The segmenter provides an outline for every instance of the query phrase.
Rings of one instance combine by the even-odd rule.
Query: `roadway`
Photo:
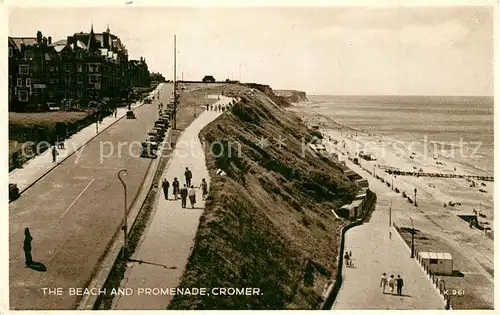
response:
[[[69,295],[69,288],[85,288],[91,279],[100,259],[105,253],[113,238],[120,228],[123,216],[123,188],[117,177],[117,172],[124,167],[129,172],[125,179],[128,189],[128,203],[130,207],[139,191],[152,160],[138,157],[139,145],[128,146],[131,142],[140,143],[153,125],[158,115],[157,104],[147,104],[134,110],[138,119],[122,119],[102,133],[62,163],[28,190],[9,206],[9,258],[10,308],[17,310],[66,310],[75,308],[81,296]],[[23,240],[25,227],[29,227],[33,237],[32,248],[33,259],[44,264],[48,271],[40,272],[24,266]],[[166,105],[172,92],[172,84],[167,84],[160,93],[161,101]],[[52,295],[44,294],[42,288],[62,288],[62,295]],[[102,153],[107,154],[111,145],[116,149],[108,158],[100,159],[101,145],[105,148]],[[124,144],[118,155],[118,143]]]

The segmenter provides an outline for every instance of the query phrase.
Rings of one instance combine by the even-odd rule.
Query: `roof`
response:
[[[420,257],[423,259],[431,259],[448,260],[452,260],[452,257],[450,253],[444,253],[426,252],[419,252]]]
[[[51,46],[59,46],[63,45],[63,46],[67,45],[67,39],[63,39],[52,43],[52,44],[49,45]]]
[[[353,206],[352,204],[347,204],[343,206],[339,209],[343,209],[350,210],[354,207]]]
[[[33,45],[37,44],[37,38],[35,37],[11,37],[11,38],[15,44],[18,49],[21,50],[21,44],[23,43],[26,45]]]
[[[357,199],[359,200],[354,200],[351,204],[352,207],[357,207],[364,201],[361,199]]]

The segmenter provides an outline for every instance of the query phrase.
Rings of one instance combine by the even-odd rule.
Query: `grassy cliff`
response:
[[[269,91],[257,91],[251,96],[243,96],[242,101],[205,128],[199,136],[206,145],[207,162],[211,178],[210,194],[202,217],[192,253],[181,281],[180,287],[245,287],[260,288],[261,296],[175,296],[168,309],[317,309],[322,300],[321,296],[327,284],[333,280],[337,266],[337,260],[340,230],[347,223],[332,216],[330,210],[353,200],[357,190],[356,186],[345,178],[337,165],[329,160],[318,157],[310,152],[302,153],[306,143],[318,135],[309,130],[298,117],[285,112],[271,100]],[[269,146],[259,147],[259,140],[266,138]],[[217,176],[216,171],[220,168],[226,172],[227,176]],[[280,137],[285,143],[280,147],[275,143]],[[248,90],[247,86],[238,88]]]

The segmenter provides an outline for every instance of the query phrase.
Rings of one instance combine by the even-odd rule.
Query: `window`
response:
[[[22,78],[18,78],[17,81],[17,87],[22,87]]]
[[[12,85],[12,76],[9,76],[9,87],[13,86]]]
[[[26,78],[26,86],[29,87],[31,86],[31,78]]]
[[[83,89],[79,88],[77,90],[77,97],[80,98],[82,97],[82,90]]]
[[[18,97],[19,101],[26,102],[28,101],[28,92],[26,91],[18,91]]]
[[[26,54],[26,58],[30,60],[32,60],[34,58],[34,54],[33,51],[29,50],[31,51],[27,51]]]
[[[19,68],[19,74],[23,75],[27,75],[29,72],[29,66],[27,65],[20,65]]]
[[[70,65],[71,64],[67,63],[65,65],[65,71],[68,72],[70,71]]]
[[[94,72],[94,65],[92,64],[88,64],[88,72]]]
[[[430,259],[430,264],[437,264],[438,263],[438,259]]]
[[[77,75],[76,78],[76,80],[78,84],[82,84],[83,83],[82,76],[81,75]]]
[[[82,64],[77,64],[77,72],[82,72],[83,70]]]
[[[13,57],[13,47],[9,47],[9,57]]]

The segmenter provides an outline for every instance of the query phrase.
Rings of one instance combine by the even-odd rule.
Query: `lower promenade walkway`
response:
[[[360,310],[375,309],[408,310],[434,309],[443,310],[445,305],[444,301],[420,267],[415,259],[410,258],[410,251],[402,239],[394,229],[389,227],[389,209],[390,197],[383,185],[370,179],[370,187],[377,195],[377,204],[370,221],[347,231],[345,241],[345,251],[352,251],[353,268],[343,268],[343,283],[332,309],[337,310]],[[404,281],[402,296],[393,295],[389,293],[383,294],[380,285],[380,278],[385,271],[388,277],[392,274],[396,277],[400,275]],[[392,237],[388,238],[391,230]],[[385,292],[389,292],[388,286]]]
[[[173,296],[167,295],[137,295],[138,288],[174,288],[178,286],[192,249],[200,218],[205,206],[201,198],[201,190],[196,187],[196,204],[193,210],[188,199],[186,208],[181,208],[181,199],[173,200],[171,185],[169,191],[169,200],[165,200],[161,186],[158,182],[160,188],[149,226],[145,232],[134,254],[131,258],[124,279],[121,284],[121,288],[132,288],[135,294],[127,296],[118,296],[113,302],[113,309],[124,310],[157,310],[166,309]],[[162,175],[161,180],[165,178],[171,183],[176,176],[181,186],[185,184],[184,173],[186,166],[193,172],[192,186],[199,187],[202,178],[206,179],[210,191],[210,179],[205,160],[205,154],[198,136],[203,128],[224,112],[204,111],[189,127],[184,130],[177,142],[173,154]],[[219,101],[213,104],[227,104],[233,99],[221,96]]]
[[[122,107],[117,109],[117,116],[112,115],[103,119],[102,124],[98,125],[97,133],[95,123],[87,126],[64,141],[65,149],[57,149],[59,154],[56,159],[53,163],[51,149],[47,150],[40,155],[34,157],[25,163],[22,168],[15,169],[9,173],[9,183],[16,184],[21,194],[37,181],[48,173],[67,158],[109,127],[125,116],[128,109],[127,107]],[[150,93],[150,96],[156,95],[161,89],[164,84],[160,84],[155,90]],[[132,110],[143,105],[145,102],[138,102],[131,105]]]

